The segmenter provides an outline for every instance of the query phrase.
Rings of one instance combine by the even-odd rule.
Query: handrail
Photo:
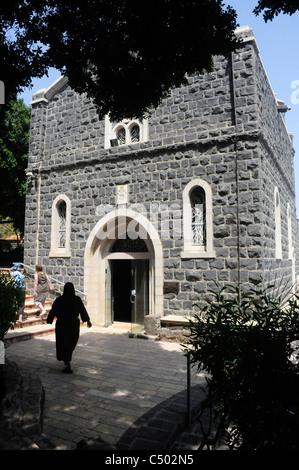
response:
[[[60,284],[64,285],[64,283],[63,282],[58,280],[51,276],[48,276],[51,280]],[[28,269],[30,269],[34,271],[36,270],[30,266],[27,265],[23,263],[19,263],[21,264]],[[83,292],[75,288],[75,292],[77,292],[84,296],[86,296],[88,295]]]

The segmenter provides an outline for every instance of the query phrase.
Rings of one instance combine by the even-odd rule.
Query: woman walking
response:
[[[43,271],[42,265],[36,265],[36,271],[34,275],[34,291],[33,293],[35,306],[39,308],[39,312],[37,316],[41,315],[45,315],[47,312],[45,308],[45,302],[50,292],[50,285],[49,280],[47,276]]]
[[[55,328],[56,342],[56,352],[57,360],[65,362],[66,368],[61,371],[67,373],[72,373],[71,363],[72,359],[72,355],[78,341],[80,332],[80,323],[79,314],[83,322],[87,322],[88,327],[92,327],[89,316],[80,297],[75,294],[75,290],[72,283],[69,282],[65,284],[63,294],[61,297],[56,298],[54,302],[47,318],[47,323],[52,324],[55,317],[57,319]]]

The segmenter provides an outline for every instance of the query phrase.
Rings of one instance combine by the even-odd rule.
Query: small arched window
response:
[[[61,248],[65,248],[66,240],[66,203],[63,199],[57,206],[58,215],[59,223],[59,236],[58,247]]]
[[[54,199],[52,206],[52,213],[51,236],[51,244],[50,257],[67,257],[71,256],[70,249],[70,234],[71,212],[71,204],[69,198],[65,195],[59,195]]]
[[[184,258],[213,258],[215,255],[213,244],[213,225],[212,202],[212,192],[209,184],[205,180],[197,179],[192,181],[185,187],[183,195],[183,228],[184,248],[181,257]]]
[[[117,131],[116,135],[119,145],[124,145],[126,142],[126,130],[122,127],[120,127]]]
[[[191,222],[192,238],[192,246],[204,246],[206,243],[206,212],[205,193],[202,187],[196,186],[190,193],[191,214],[192,216]]]
[[[292,220],[290,204],[288,202],[287,213],[288,232],[288,258],[291,259],[292,259],[293,255],[293,251],[292,232]]]
[[[275,255],[276,259],[281,259],[282,257],[282,251],[281,230],[281,213],[280,198],[278,189],[276,186],[274,193],[275,215]]]
[[[131,143],[136,143],[140,141],[140,130],[139,125],[135,124],[130,128],[130,137]]]
[[[146,119],[140,121],[136,119],[132,120],[126,119],[120,122],[111,122],[107,114],[105,117],[105,148],[110,148],[112,147],[139,143],[148,141],[149,137],[148,126],[148,120]]]

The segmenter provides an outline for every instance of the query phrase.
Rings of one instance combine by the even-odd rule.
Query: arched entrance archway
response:
[[[87,295],[87,309],[94,324],[99,326],[108,325],[113,321],[115,310],[113,304],[113,283],[116,282],[112,271],[117,272],[117,263],[123,262],[122,269],[133,269],[133,280],[140,290],[141,296],[148,298],[148,304],[143,313],[163,315],[163,254],[162,245],[158,233],[150,221],[141,214],[130,209],[121,208],[106,214],[96,225],[90,234],[86,245],[84,259],[84,291]],[[116,251],[123,248],[127,242],[127,248],[123,251]],[[141,274],[144,283],[139,283]],[[137,311],[135,318],[140,323]],[[142,243],[143,249],[139,250]]]

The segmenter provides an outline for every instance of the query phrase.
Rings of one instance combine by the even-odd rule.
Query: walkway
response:
[[[127,325],[125,328],[121,327],[98,328],[82,326],[80,339],[73,357],[73,375],[60,373],[64,365],[56,360],[55,335],[51,333],[25,341],[11,343],[6,350],[7,358],[16,362],[22,373],[36,373],[41,379],[45,392],[43,431],[56,450],[69,450],[76,449],[78,443],[83,439],[87,441],[99,438],[112,445],[116,444],[124,434],[129,432],[134,423],[158,404],[184,390],[187,385],[187,363],[180,344],[133,337],[129,337]],[[205,384],[204,376],[191,369],[191,385]],[[187,405],[181,401],[180,406]]]

